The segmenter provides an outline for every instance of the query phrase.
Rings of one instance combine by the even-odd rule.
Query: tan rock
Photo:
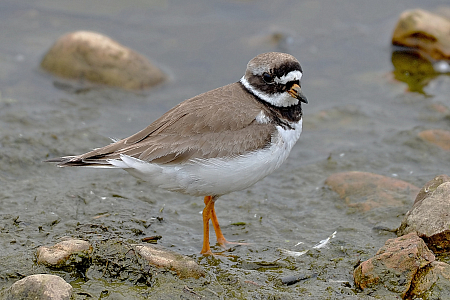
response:
[[[385,288],[392,292],[399,293],[403,298],[410,288],[411,283],[417,272],[435,260],[435,256],[427,247],[423,240],[418,237],[414,232],[409,234],[395,239],[389,239],[382,248],[380,248],[376,255],[368,260],[361,263],[354,271],[354,277],[355,283],[360,289],[373,288]]]
[[[72,286],[64,281],[61,277],[55,275],[45,274],[37,274],[28,276],[14,283],[7,291],[4,298],[6,300],[28,299],[51,300],[67,300],[71,299],[72,293]]]
[[[37,262],[48,266],[57,267],[65,266],[68,259],[73,255],[83,255],[91,253],[93,249],[89,242],[81,240],[68,240],[55,244],[54,246],[48,247],[43,246],[38,248],[37,253]]]
[[[363,211],[368,211],[374,208],[380,207],[399,206],[403,205],[402,199],[409,196],[412,200],[417,195],[419,188],[411,184],[401,180],[366,172],[353,171],[333,174],[326,179],[325,183],[343,199],[349,207],[353,207]]]
[[[413,232],[418,234],[427,243],[428,247],[436,253],[450,251],[450,181],[444,181],[447,178],[441,175],[426,184],[422,192],[418,195],[418,199],[403,220],[401,225],[398,230],[397,235],[403,235]],[[443,183],[439,184],[442,180]]]
[[[443,149],[443,150],[450,151],[450,131],[437,129],[431,129],[433,130],[428,130],[422,131],[418,134],[421,139],[433,144]]]
[[[81,82],[87,81],[93,83],[117,87],[125,89],[134,90],[147,88],[155,85],[165,80],[165,76],[162,71],[151,64],[145,57],[134,51],[105,36],[98,33],[85,31],[78,31],[64,35],[58,39],[44,57],[41,63],[41,67],[57,76],[64,78],[75,79]]]
[[[164,268],[169,269],[176,272],[180,278],[188,278],[190,277],[197,278],[205,276],[205,272],[194,260],[188,257],[172,251],[166,249],[160,246],[156,245],[136,245],[135,247],[136,253],[146,260],[150,265],[160,268]]]
[[[425,58],[430,57],[436,60],[450,59],[450,20],[440,16],[421,9],[407,10],[401,14],[393,34],[392,40],[392,44],[414,48],[420,50],[420,52]]]

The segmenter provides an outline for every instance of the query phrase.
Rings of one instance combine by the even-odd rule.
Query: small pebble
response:
[[[303,275],[289,275],[291,276],[286,276],[281,278],[282,283],[288,286],[296,283],[302,280],[308,279],[311,276]]]

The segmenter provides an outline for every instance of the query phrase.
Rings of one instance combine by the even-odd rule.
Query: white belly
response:
[[[214,195],[218,196],[247,188],[268,175],[276,169],[285,161],[294,145],[300,136],[302,129],[302,119],[295,125],[293,130],[286,130],[279,126],[277,128],[278,134],[272,137],[272,144],[270,147],[244,155],[232,158],[197,159],[184,164],[176,165],[161,165],[149,163],[144,161],[127,156],[122,156],[122,161],[111,161],[111,163],[126,170],[132,175],[149,182],[151,185],[169,190],[197,196],[203,196]]]

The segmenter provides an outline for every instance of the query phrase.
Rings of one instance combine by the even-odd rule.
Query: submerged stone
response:
[[[385,207],[400,206],[404,205],[403,199],[406,197],[413,200],[420,188],[401,180],[366,172],[352,171],[333,174],[326,179],[325,184],[329,186],[333,191],[337,192],[349,207],[356,208],[361,211],[368,211],[378,207]]]
[[[423,57],[414,51],[397,50],[392,52],[391,60],[394,68],[393,73],[395,79],[405,83],[408,85],[408,91],[412,92],[416,92],[424,94],[424,88],[435,78],[440,75],[435,69],[433,63]]]
[[[450,151],[450,131],[439,129],[430,129],[432,130],[428,130],[422,131],[418,134],[421,139],[437,146],[444,150],[449,151]]]

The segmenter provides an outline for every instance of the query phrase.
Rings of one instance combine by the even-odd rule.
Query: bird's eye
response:
[[[263,80],[267,83],[271,83],[273,82],[273,78],[271,74],[267,73],[263,73]]]

